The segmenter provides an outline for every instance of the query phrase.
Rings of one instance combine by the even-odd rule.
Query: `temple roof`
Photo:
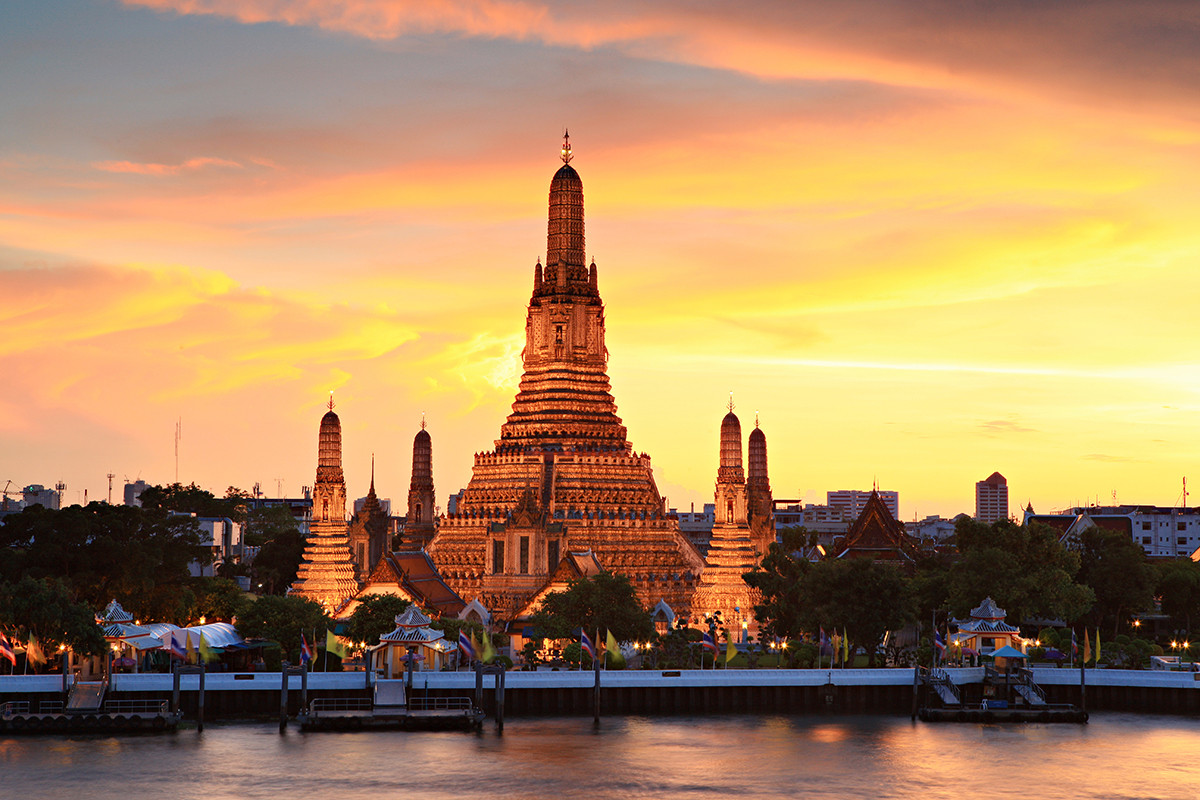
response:
[[[902,524],[893,518],[890,512],[876,491],[872,491],[861,514],[851,527],[844,542],[844,550],[836,557],[870,557],[878,560],[912,562],[915,545]]]
[[[971,618],[978,620],[1003,620],[1006,616],[1006,611],[998,607],[989,595],[979,606],[971,610]]]

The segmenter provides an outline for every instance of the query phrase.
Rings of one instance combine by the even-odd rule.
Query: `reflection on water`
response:
[[[606,718],[597,730],[587,718],[510,719],[502,737],[489,724],[481,734],[376,732],[302,734],[292,730],[281,737],[270,724],[210,725],[202,735],[188,730],[161,737],[0,738],[1,797],[29,799],[85,797],[258,798],[302,797],[316,791],[344,798],[428,797],[557,798],[602,792],[611,797],[768,798],[788,796],[854,798],[942,798],[1028,796],[1079,798],[1194,798],[1200,795],[1200,725],[1191,719],[1115,713],[1094,715],[1090,725],[932,725],[891,717],[732,717]]]

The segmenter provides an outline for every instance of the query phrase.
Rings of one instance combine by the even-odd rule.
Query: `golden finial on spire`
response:
[[[330,390],[330,395],[328,403],[328,408],[331,412],[335,406],[333,398],[333,390]]]
[[[759,412],[757,409],[755,412],[755,428],[758,429],[759,427]]]
[[[569,131],[564,127],[564,139],[561,152],[561,157],[564,164],[569,164],[572,158],[572,152],[569,140]]]
[[[732,413],[735,407],[733,399],[733,391],[730,391],[729,395],[728,408],[729,412]]]
[[[421,427],[422,431],[426,429],[426,418],[424,410],[422,413]]]

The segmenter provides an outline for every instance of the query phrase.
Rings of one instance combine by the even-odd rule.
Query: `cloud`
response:
[[[139,163],[128,161],[107,161],[93,162],[92,166],[96,169],[108,172],[160,176],[177,175],[184,172],[199,170],[212,167],[242,168],[242,164],[234,161],[212,157],[199,157],[189,159],[178,164],[144,163]]]
[[[1007,420],[993,420],[979,423],[978,427],[984,435],[991,436],[996,436],[1026,433],[1036,433],[1035,429],[1027,427],[1015,422]]]
[[[1131,463],[1143,460],[1127,456],[1119,456],[1094,453],[1085,455],[1082,458],[1086,460],[1110,463]]]

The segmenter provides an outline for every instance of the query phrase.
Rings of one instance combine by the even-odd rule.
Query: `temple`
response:
[[[351,518],[348,530],[348,538],[355,569],[356,579],[360,585],[366,580],[388,548],[388,518],[376,495],[374,472],[374,459],[372,459],[371,481],[370,488],[360,511]]]
[[[435,502],[434,486],[432,474],[432,448],[431,437],[427,430],[424,418],[422,418],[421,428],[414,438],[412,468],[406,518],[403,537],[406,548],[416,549],[425,548],[433,538],[436,531]]]
[[[750,476],[748,481],[743,469],[740,419],[734,414],[732,398],[721,425],[719,465],[715,490],[716,515],[704,570],[692,601],[692,613],[697,616],[718,616],[734,640],[758,629],[752,607],[762,599],[757,590],[748,586],[742,578],[760,563],[770,542],[774,540],[773,505],[768,477],[765,434],[756,426],[750,437]]]
[[[346,491],[341,462],[341,425],[331,397],[328,410],[321,420],[319,437],[318,464],[313,493],[313,516],[308,539],[291,593],[317,602],[332,613],[359,589],[346,524]]]
[[[628,576],[648,608],[661,598],[677,610],[686,609],[704,560],[680,533],[676,519],[667,517],[646,453],[635,453],[617,413],[607,372],[604,305],[598,289],[597,266],[585,256],[583,188],[580,176],[571,165],[570,139],[564,137],[561,166],[550,183],[546,264],[536,263],[526,321],[522,379],[510,413],[490,451],[475,454],[472,476],[455,513],[444,518],[427,549],[447,582],[464,598],[477,598],[495,613],[511,619],[544,586],[567,552],[591,550],[603,568]]]

